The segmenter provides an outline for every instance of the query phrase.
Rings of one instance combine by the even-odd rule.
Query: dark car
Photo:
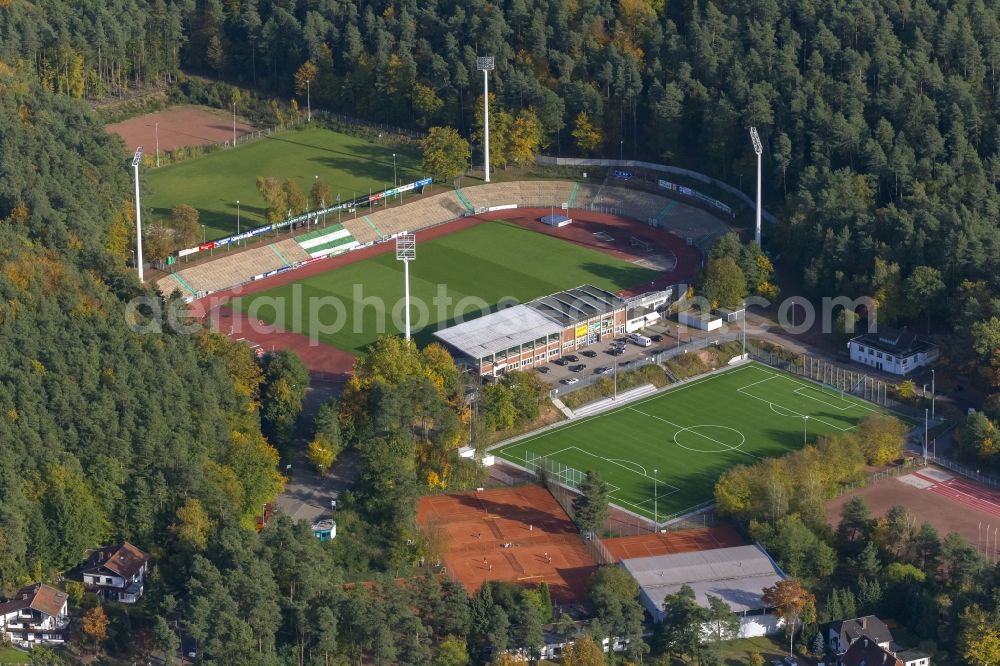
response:
[[[575,355],[567,355],[562,358],[564,358],[570,362],[574,362],[574,363],[579,361],[579,358]]]
[[[650,336],[650,338],[653,342],[660,342],[663,340],[663,336],[659,334],[657,334]]]
[[[546,366],[542,366],[537,368],[538,373],[547,374],[550,370],[550,368]]]
[[[600,375],[602,375],[610,372],[614,369],[613,368],[608,366],[603,366],[605,367],[600,367],[595,370],[595,374]]]
[[[597,352],[596,352],[592,350],[585,350],[581,352],[581,356],[582,355],[589,358],[593,358],[597,356]]]
[[[582,363],[571,366],[569,369],[573,372],[580,372],[586,369],[586,365]]]
[[[564,366],[569,362],[567,358],[559,358],[554,361],[555,365]]]

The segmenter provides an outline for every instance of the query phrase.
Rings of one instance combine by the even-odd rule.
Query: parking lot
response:
[[[650,336],[659,335],[663,338],[647,347],[642,347],[630,341],[625,342],[621,355],[611,355],[613,341],[602,342],[564,356],[562,360],[566,360],[565,365],[560,365],[553,361],[539,368],[535,371],[540,373],[544,381],[563,391],[572,387],[563,380],[582,379],[598,373],[600,368],[608,368],[609,379],[617,363],[619,371],[626,370],[637,361],[649,358],[654,352],[676,345],[676,338],[663,332],[665,327],[657,326],[655,331],[652,327],[644,333]],[[629,337],[624,334],[614,338],[618,341],[626,341]],[[689,339],[684,335],[683,340]]]

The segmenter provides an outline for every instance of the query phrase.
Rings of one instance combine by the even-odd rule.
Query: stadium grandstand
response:
[[[215,260],[182,269],[158,281],[157,285],[165,295],[178,291],[188,300],[248,282],[275,271],[294,266],[312,259],[335,255],[360,247],[389,240],[401,232],[415,232],[442,224],[458,218],[498,207],[560,207],[565,203],[569,209],[587,209],[615,214],[660,226],[667,226],[680,237],[696,240],[713,237],[725,231],[726,225],[705,211],[648,192],[612,186],[599,186],[566,181],[545,180],[485,184],[445,192],[409,202],[403,206],[374,207],[363,214],[361,209],[339,216],[338,223],[311,231],[295,238],[229,255],[227,250],[216,251]]]

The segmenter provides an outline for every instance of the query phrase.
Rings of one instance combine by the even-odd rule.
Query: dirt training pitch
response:
[[[194,106],[178,106],[164,111],[138,116],[122,122],[106,125],[106,131],[120,135],[125,141],[131,153],[141,144],[146,154],[155,156],[158,135],[159,151],[164,152],[184,146],[217,144],[233,140],[233,116],[223,110]],[[236,128],[237,137],[252,131],[252,126],[237,117]]]
[[[957,532],[989,559],[995,560],[1000,551],[997,547],[987,548],[983,540],[987,527],[992,530],[1000,526],[1000,498],[996,493],[946,470],[931,466],[903,477],[886,479],[848,493],[828,503],[826,509],[828,521],[832,527],[838,526],[844,505],[855,496],[862,497],[873,517],[883,517],[893,505],[900,505],[909,509],[919,523],[926,521],[936,528],[942,537],[951,532]]]
[[[525,585],[535,585],[546,581],[555,603],[579,602],[587,599],[587,583],[597,564],[584,548],[577,531],[566,514],[546,489],[540,486],[530,486],[421,497],[418,507],[417,520],[428,539],[441,543],[444,563],[449,574],[461,582],[471,595],[486,581],[507,581]]]

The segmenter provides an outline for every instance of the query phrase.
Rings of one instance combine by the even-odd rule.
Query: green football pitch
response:
[[[609,485],[611,502],[632,512],[663,521],[713,499],[714,485],[721,474],[731,467],[785,454],[820,436],[850,431],[866,416],[884,411],[871,403],[774,370],[755,362],[712,375],[588,418],[583,418],[491,451],[494,455],[530,469],[540,465],[573,486],[586,471],[597,471]]]
[[[604,254],[499,220],[479,225],[418,244],[416,261],[410,264],[411,315],[415,341],[422,346],[434,340],[432,333],[462,318],[467,320],[499,305],[524,301],[587,283],[612,291],[652,281],[659,273]],[[308,336],[355,354],[383,334],[398,334],[401,327],[403,281],[403,267],[390,252],[277,288],[233,300],[233,305],[252,317]]]
[[[219,238],[236,232],[238,200],[241,230],[245,230],[265,224],[265,203],[256,186],[257,176],[272,176],[282,181],[289,178],[296,180],[307,197],[316,177],[328,184],[334,196],[340,194],[343,201],[370,191],[379,191],[394,184],[393,153],[396,152],[396,178],[401,185],[419,179],[420,158],[416,151],[395,149],[377,145],[366,140],[313,126],[276,133],[229,150],[220,150],[204,156],[149,171],[145,175],[146,194],[142,203],[152,209],[152,217],[167,220],[173,207],[184,203],[198,209],[208,239]]]

